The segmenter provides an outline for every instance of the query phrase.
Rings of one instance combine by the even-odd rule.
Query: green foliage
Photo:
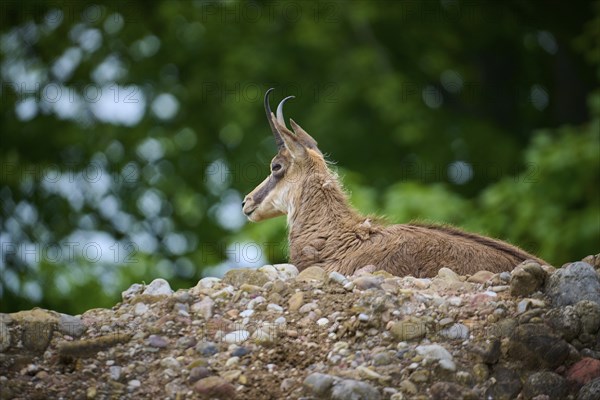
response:
[[[393,222],[421,220],[447,223],[510,240],[557,264],[593,253],[599,244],[598,143],[600,96],[594,93],[600,74],[598,51],[600,1],[574,7],[559,2],[541,6],[535,1],[478,2],[328,1],[211,1],[55,2],[35,1],[2,3],[0,17],[1,96],[0,111],[0,246],[0,311],[11,311],[37,305],[74,313],[86,308],[113,304],[130,284],[164,276],[175,287],[190,286],[205,273],[217,273],[209,268],[286,261],[285,218],[246,225],[239,205],[241,198],[264,178],[275,149],[262,108],[262,94],[273,85],[277,100],[292,93],[296,98],[285,111],[318,140],[320,148],[336,165],[356,207],[365,213],[384,214]],[[243,254],[251,243],[262,250],[258,261]]]

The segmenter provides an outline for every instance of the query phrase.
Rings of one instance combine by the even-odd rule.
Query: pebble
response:
[[[592,301],[588,300],[584,300],[579,302],[575,305],[575,311],[579,317],[581,322],[581,328],[583,332],[588,333],[593,335],[597,334],[600,329],[600,305]]]
[[[286,378],[284,379],[283,379],[280,385],[280,389],[282,392],[286,392],[290,390],[293,386],[295,382],[296,381],[292,378]]]
[[[518,326],[510,338],[508,345],[508,355],[515,359],[523,361],[526,364],[532,366],[541,364],[542,367],[554,368],[560,365],[566,360],[570,353],[569,346],[566,342],[552,332],[547,325],[538,323],[527,323]]]
[[[286,263],[282,263],[284,264],[275,264],[274,266],[278,274],[278,278],[284,281],[291,279],[295,277],[299,274],[297,267],[292,264]]]
[[[203,356],[208,357],[209,357],[219,352],[219,351],[215,343],[203,341],[198,343],[195,348],[196,351]]]
[[[251,351],[250,349],[246,347],[240,346],[241,347],[237,347],[231,354],[233,356],[238,357],[242,357],[250,353]]]
[[[331,392],[330,400],[348,400],[352,399],[369,400],[378,400],[382,398],[378,390],[368,383],[350,379],[345,379],[335,384]]]
[[[109,366],[108,371],[110,378],[114,381],[118,381],[121,377],[121,367],[117,366],[118,365],[114,365],[110,367]]]
[[[261,287],[244,283],[240,286],[240,290],[243,292],[252,293],[257,293],[261,291],[262,289]]]
[[[446,267],[442,267],[438,272],[438,278],[446,281],[453,282],[461,282],[461,279],[459,275],[451,269]]]
[[[570,367],[567,372],[566,375],[568,381],[579,386],[584,385],[595,379],[600,378],[600,360],[595,359],[587,357],[585,357]]]
[[[313,266],[307,268],[302,271],[296,276],[296,280],[302,282],[309,282],[314,281],[323,282],[327,279],[327,274],[325,270],[319,267]]]
[[[474,391],[468,388],[462,386],[456,383],[450,382],[435,382],[431,387],[429,391],[430,397],[431,400],[453,400],[457,399],[468,400],[476,400],[480,397]]]
[[[492,278],[495,274],[492,272],[484,270],[482,270],[477,272],[471,276],[467,279],[467,282],[473,283],[477,283],[482,284],[492,279]]]
[[[250,332],[246,330],[237,330],[226,334],[223,338],[223,340],[227,343],[239,344],[247,340],[250,336]]]
[[[255,308],[258,304],[264,303],[266,300],[264,297],[260,296],[257,297],[249,301],[247,308],[251,310]]]
[[[304,302],[304,293],[300,291],[295,293],[290,297],[290,298],[288,302],[288,309],[293,312],[297,311],[303,306]]]
[[[337,283],[344,285],[348,280],[345,276],[339,273],[334,271],[329,274],[329,279]]]
[[[197,342],[195,337],[187,336],[183,336],[178,339],[176,344],[177,348],[184,349],[190,348],[195,346]]]
[[[167,281],[161,278],[154,279],[144,290],[143,293],[145,295],[153,296],[170,295],[174,293]]]
[[[600,397],[600,378],[598,378],[592,381],[591,381],[582,387],[578,393],[577,400],[598,400]]]
[[[58,330],[64,334],[72,337],[77,338],[83,335],[87,328],[83,323],[80,317],[77,317],[66,314],[61,314],[58,323]]]
[[[11,336],[7,325],[4,321],[0,320],[0,352],[3,352],[10,347],[11,341]]]
[[[144,303],[141,302],[136,304],[134,308],[134,314],[137,315],[142,315],[146,313],[148,311],[149,307]]]
[[[469,328],[463,324],[457,323],[451,326],[440,331],[441,336],[451,340],[465,340],[469,338]]]
[[[450,371],[455,371],[456,369],[456,365],[453,360],[441,359],[443,360],[439,360],[439,366],[443,369]]]
[[[546,294],[550,299],[553,305],[558,307],[561,306],[573,305],[583,300],[590,300],[600,305],[600,278],[592,266],[584,262],[572,263],[565,267],[559,268],[555,273],[551,275],[546,286]]]
[[[247,318],[251,317],[254,313],[255,311],[251,309],[250,309],[242,311],[239,315],[243,318]]]
[[[575,310],[574,306],[567,306],[563,307],[555,308],[548,311],[545,316],[546,323],[558,333],[563,336],[564,340],[571,341],[578,336],[581,330],[581,322],[579,316]]]
[[[404,341],[416,339],[424,337],[426,334],[426,327],[423,321],[419,318],[410,316],[403,320],[397,322],[393,322],[390,328],[390,331],[395,338],[400,341]]]
[[[205,398],[229,399],[235,397],[235,387],[230,383],[221,377],[217,376],[211,376],[200,379],[196,382],[194,386],[194,390],[198,393]]]
[[[180,363],[173,357],[165,357],[160,361],[160,365],[165,368],[178,369],[180,368]]]
[[[463,301],[461,297],[455,296],[453,296],[448,299],[448,303],[452,306],[456,307],[460,307],[461,306]]]
[[[323,327],[323,326],[327,326],[329,324],[329,320],[326,318],[321,318],[316,321],[317,325]]]
[[[306,377],[303,382],[303,385],[306,390],[310,392],[314,395],[319,398],[323,398],[330,397],[331,388],[336,379],[335,377],[330,375],[319,373],[312,373]]]
[[[232,269],[226,272],[222,280],[223,283],[239,288],[244,284],[252,285],[261,287],[267,282],[269,281],[269,277],[264,273],[256,269],[248,268],[239,268],[237,269]]]
[[[487,389],[484,396],[487,399],[510,400],[515,399],[521,390],[522,384],[519,375],[514,370],[503,367],[498,367],[494,372],[492,384]]]
[[[128,381],[128,387],[131,389],[136,389],[140,387],[141,386],[141,382],[139,380],[135,379]]]
[[[203,378],[210,376],[211,374],[210,370],[203,366],[196,366],[198,367],[193,367],[190,371],[188,378],[189,382],[193,383]]]
[[[428,370],[422,369],[418,369],[416,370],[410,374],[410,380],[416,383],[423,383],[428,381],[430,376],[430,372]]]
[[[361,290],[376,289],[380,289],[383,281],[383,277],[369,276],[361,276],[354,279],[352,282],[356,288]]]
[[[163,348],[167,347],[169,343],[167,339],[161,336],[157,335],[150,335],[148,339],[148,344],[153,347],[158,348]]]
[[[417,393],[417,388],[415,384],[409,380],[405,379],[400,382],[399,387],[400,390],[405,393],[413,395]]]
[[[267,276],[269,281],[273,281],[277,279],[279,279],[279,274],[276,268],[272,265],[265,265],[259,268],[258,269],[258,270]]]
[[[301,306],[298,311],[301,313],[309,313],[309,312],[317,309],[317,304],[313,302],[309,302],[311,303],[307,303]]]
[[[143,285],[138,283],[134,283],[127,289],[121,293],[122,298],[123,302],[129,300],[139,294],[143,291],[144,287]]]
[[[546,395],[548,400],[561,400],[565,398],[567,393],[567,384],[565,379],[561,376],[555,373],[547,371],[540,372],[537,372],[529,376],[524,384],[522,393],[525,399],[531,399],[537,396]]]
[[[415,350],[418,354],[422,356],[426,359],[436,360],[437,361],[444,360],[453,361],[452,355],[442,346],[438,344],[433,344],[429,345],[421,345],[417,346]]]
[[[520,264],[512,271],[510,283],[510,293],[514,296],[527,296],[539,290],[544,284],[546,277],[546,273],[537,262],[529,261],[525,261]]]
[[[386,351],[386,352],[377,353],[373,358],[373,365],[378,366],[382,366],[392,364],[392,363],[397,361],[397,357],[394,355]]]
[[[239,360],[240,358],[236,356],[232,356],[226,361],[225,365],[226,367],[230,367],[239,363]]]
[[[416,278],[418,279],[414,279],[412,282],[415,288],[420,289],[426,289],[430,287],[432,282],[432,280],[428,278]]]
[[[221,280],[220,278],[212,277],[207,277],[200,279],[196,286],[196,288],[200,288],[207,289],[213,288],[216,284],[220,282]]]
[[[259,344],[265,344],[272,343],[275,339],[275,333],[273,329],[265,329],[259,328],[254,331],[251,337],[253,341]]]
[[[284,311],[282,307],[277,304],[271,303],[267,305],[267,310],[274,313],[281,313]]]
[[[381,381],[389,379],[389,378],[377,373],[377,372],[372,370],[365,366],[360,366],[356,367],[356,371],[360,374],[362,378],[374,380]]]

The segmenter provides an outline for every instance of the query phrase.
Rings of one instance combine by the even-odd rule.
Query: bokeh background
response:
[[[318,140],[321,149],[333,161],[351,195],[352,202],[360,211],[386,215],[391,222],[418,220],[443,222],[511,241],[557,265],[598,252],[600,241],[600,90],[600,2],[577,1],[334,1],[111,1],[1,1],[0,6],[1,107],[0,194],[1,209],[0,312],[40,306],[71,313],[115,304],[129,284],[164,277],[176,288],[193,286],[201,276],[221,274],[228,268],[286,261],[285,218],[249,225],[240,211],[241,198],[265,177],[275,148],[261,103],[266,88],[275,87],[274,102],[294,94],[285,111]]]

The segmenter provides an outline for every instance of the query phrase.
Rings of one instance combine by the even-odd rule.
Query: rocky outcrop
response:
[[[312,267],[299,273],[292,264],[270,265],[254,270],[231,270],[223,279],[203,278],[194,288],[173,291],[168,282],[159,278],[146,286],[137,283],[122,293],[122,302],[111,309],[92,309],[77,317],[40,309],[0,315],[0,399],[50,398],[97,399],[121,398],[292,399],[537,399],[597,399],[600,392],[600,304],[597,299],[600,282],[597,266],[580,261],[556,270],[527,260],[511,273],[494,274],[486,271],[464,277],[445,267],[435,279],[397,278],[385,272],[365,268],[356,276],[346,276]],[[598,256],[585,259],[596,263]]]

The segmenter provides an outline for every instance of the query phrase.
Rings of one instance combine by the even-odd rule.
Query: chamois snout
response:
[[[251,195],[247,195],[242,202],[242,210],[244,214],[248,217],[255,211],[257,207],[255,205],[250,196]]]

